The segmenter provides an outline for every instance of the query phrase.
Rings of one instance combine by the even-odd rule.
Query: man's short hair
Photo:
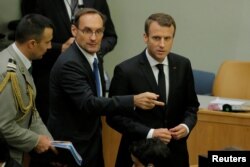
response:
[[[145,34],[146,32],[147,36],[149,32],[149,28],[152,22],[156,22],[161,26],[165,27],[169,27],[173,26],[174,27],[174,31],[173,38],[175,35],[176,29],[176,25],[175,21],[172,16],[169,15],[164,13],[155,13],[151,15],[146,19],[144,27]]]
[[[77,28],[79,25],[79,18],[84,15],[89,14],[96,14],[100,15],[101,19],[102,17],[103,23],[103,27],[105,24],[106,20],[106,16],[102,14],[102,13],[97,10],[93,8],[82,8],[84,9],[80,9],[76,14],[75,13],[74,20],[72,20],[72,22]]]
[[[50,28],[54,29],[54,26],[51,20],[46,17],[39,14],[29,14],[25,16],[20,20],[20,21],[15,32],[15,40],[20,43],[22,43],[26,42],[31,39],[34,39],[39,42],[41,40],[43,32],[44,32],[45,28]]]
[[[129,149],[132,155],[136,157],[143,165],[147,166],[148,164],[152,164],[156,166],[157,167],[159,166],[166,161],[170,153],[170,151],[167,144],[162,141],[161,140],[156,138],[151,138],[153,139],[146,139],[138,141],[136,141],[131,144]]]

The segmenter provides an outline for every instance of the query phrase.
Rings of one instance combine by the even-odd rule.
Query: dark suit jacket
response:
[[[5,165],[5,167],[22,167],[18,162],[11,158],[10,158]]]
[[[55,140],[67,140],[72,141],[78,151],[86,164],[86,167],[103,167],[101,128],[101,122],[100,117],[102,113],[114,112],[116,110],[133,110],[133,96],[115,97],[111,99],[99,97],[96,97],[96,88],[93,73],[87,60],[75,43],[60,56],[51,71],[50,83],[51,107],[48,123],[48,128]],[[100,72],[103,75],[102,64],[99,65]],[[104,84],[103,82],[103,91],[105,91]],[[102,81],[104,80],[102,75],[101,76]]]
[[[130,114],[119,113],[107,117],[108,124],[115,129],[123,134],[118,154],[116,166],[118,167],[133,166],[126,162],[131,162],[128,148],[131,142],[139,139],[146,138],[148,133],[151,128],[172,128],[181,123],[185,123],[191,131],[195,125],[197,120],[197,112],[199,104],[194,88],[194,84],[191,65],[188,59],[173,53],[171,53],[167,56],[169,63],[169,95],[165,111],[156,107],[151,110],[143,110],[136,108],[134,112],[130,112]],[[146,57],[145,50],[142,53],[116,66],[110,89],[110,96],[117,95],[136,94],[147,91],[152,92],[159,93],[156,81],[149,63]],[[177,141],[172,140],[169,145],[173,156],[171,159],[176,163],[172,166],[168,162],[168,166],[173,167],[188,167],[188,155],[186,143],[186,138]]]
[[[22,16],[26,16],[24,15],[31,13],[35,13],[35,9],[36,1],[38,0],[21,0],[21,5],[20,3],[21,8],[21,12]]]
[[[33,75],[34,79],[37,89],[37,99],[36,99],[38,111],[39,111],[41,116],[45,122],[47,122],[49,102],[48,103],[49,92],[48,94],[49,88],[49,77],[50,71],[57,58],[61,53],[61,48],[63,43],[67,41],[72,36],[71,31],[71,23],[63,0],[36,0],[37,2],[36,8],[37,12],[49,18],[53,21],[55,27],[53,35],[52,44],[52,49],[48,50],[41,60],[37,60],[33,62]],[[117,37],[113,23],[110,14],[108,5],[106,0],[84,0],[85,7],[89,7],[94,8],[98,10],[108,17],[105,26],[104,36],[102,41],[100,53],[97,53],[102,56],[113,49],[117,42]]]

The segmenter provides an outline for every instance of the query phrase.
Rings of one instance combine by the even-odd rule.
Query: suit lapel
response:
[[[174,60],[174,58],[170,52],[168,56],[169,68],[169,97],[170,97],[171,97],[172,93],[172,92],[175,88],[174,87],[176,84],[177,80],[176,76],[177,76],[176,74],[177,70],[177,66]],[[170,99],[170,98],[167,98],[169,99]]]
[[[102,87],[103,97],[105,94],[106,88],[104,75],[103,64],[103,60],[101,57],[100,59],[98,55],[97,58],[98,56],[99,65],[98,63],[100,75]]]
[[[92,7],[93,8],[95,1],[96,0],[83,0],[85,8],[86,7]]]
[[[93,79],[91,66],[90,65],[88,61],[85,56],[84,54],[83,56],[83,54],[78,47],[75,42],[72,44],[72,45],[74,52],[75,52],[77,53],[73,53],[78,57],[76,58],[80,61],[78,62],[83,62],[84,64],[84,66],[88,73],[91,74],[91,78]]]
[[[56,3],[55,7],[59,9],[55,9],[55,12],[58,12],[58,17],[63,20],[64,23],[67,28],[68,26],[67,30],[71,35],[71,21],[68,14],[65,4],[63,0],[52,0],[55,1],[55,5]]]
[[[95,90],[96,93],[95,78],[94,80],[93,72],[89,63],[85,56],[84,54],[83,56],[83,54],[78,47],[75,42],[72,45],[74,52],[75,52],[77,53],[73,53],[77,56],[78,61],[79,59],[79,63],[82,62],[83,62],[83,68],[85,68],[87,73],[88,79],[89,79],[92,90]]]
[[[144,50],[142,54],[141,52],[141,57],[140,61],[141,69],[151,88],[154,92],[158,92],[157,84],[156,80],[152,71],[152,69],[149,63],[147,58],[146,57],[145,51]],[[168,99],[170,100],[169,96],[170,97],[171,97],[178,78],[176,78],[176,73],[178,69],[177,70],[177,65],[172,54],[170,52],[168,56],[167,56],[169,64],[169,92]]]
[[[140,61],[141,69],[150,86],[151,88],[154,92],[158,92],[157,83],[155,78],[151,67],[149,63],[147,58],[146,57],[145,51],[143,51],[143,54],[142,52]]]

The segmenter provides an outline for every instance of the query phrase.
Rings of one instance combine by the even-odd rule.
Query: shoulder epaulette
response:
[[[16,72],[16,67],[17,69],[16,65],[16,62],[13,58],[9,58],[7,66],[7,72]]]

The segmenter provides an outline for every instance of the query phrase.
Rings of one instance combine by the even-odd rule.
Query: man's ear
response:
[[[145,33],[144,32],[143,37],[145,44],[147,44],[148,38],[147,34]]]
[[[76,37],[77,32],[77,28],[73,23],[71,27],[71,32],[74,38],[75,37]]]
[[[37,41],[33,39],[29,39],[31,40],[27,41],[27,45],[29,49],[30,49],[34,48],[37,44]]]

